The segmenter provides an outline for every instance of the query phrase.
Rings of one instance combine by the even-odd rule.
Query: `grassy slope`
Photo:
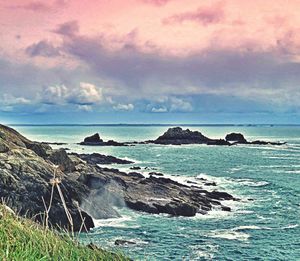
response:
[[[0,205],[0,260],[14,260],[18,261],[33,260],[128,260],[124,256],[115,254],[99,249],[93,250],[90,248],[77,244],[66,235],[62,236],[55,232],[48,230],[44,230],[38,225],[32,221],[14,216],[10,214]]]

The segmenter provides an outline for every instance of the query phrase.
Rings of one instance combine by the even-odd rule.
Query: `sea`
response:
[[[199,214],[194,217],[174,217],[162,214],[158,215],[138,212],[125,208],[118,209],[121,218],[102,220],[95,220],[96,227],[89,233],[81,236],[80,240],[85,243],[93,243],[103,248],[124,253],[134,260],[300,260],[300,126],[254,125],[221,125],[205,126],[195,125],[182,127],[200,131],[205,135],[212,138],[224,138],[227,133],[234,132],[243,133],[248,141],[261,140],[287,142],[282,146],[267,146],[251,145],[223,146],[191,145],[173,146],[146,144],[124,147],[92,147],[76,145],[86,137],[98,132],[103,140],[128,141],[142,141],[156,138],[167,130],[170,126],[157,125],[74,125],[22,126],[18,125],[13,127],[32,140],[51,142],[63,142],[68,144],[59,146],[53,144],[54,148],[63,147],[79,153],[91,153],[96,152],[132,160],[135,164],[125,165],[112,165],[107,167],[119,168],[124,171],[130,171],[129,167],[138,166],[145,175],[154,170],[183,183],[190,181],[197,182],[197,178],[204,178],[217,183],[217,187],[209,188],[229,192],[241,201],[228,201],[223,204],[231,207],[232,212],[226,212],[215,209],[204,215]],[[124,246],[114,246],[117,239],[133,241],[137,244]]]

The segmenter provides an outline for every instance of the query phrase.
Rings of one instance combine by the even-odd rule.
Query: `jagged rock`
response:
[[[43,213],[46,211],[43,203],[43,199],[48,206],[51,195],[51,186],[48,181],[53,178],[53,174],[56,167],[51,162],[41,157],[35,152],[36,148],[35,143],[27,139],[14,130],[6,126],[0,125],[0,144],[6,144],[10,151],[6,153],[0,153],[0,198],[4,200],[8,206],[12,208],[17,213],[24,215],[42,223],[44,219]],[[59,172],[62,181],[60,185],[68,208],[73,219],[74,226],[74,230],[77,231],[81,228],[82,220],[78,208],[77,202],[81,203],[82,198],[86,198],[89,193],[88,187]],[[70,225],[57,190],[55,188],[53,196],[53,201],[51,209],[49,213],[49,225],[63,228],[70,229]],[[88,229],[93,227],[93,220],[86,212],[82,211],[82,215],[85,220],[85,224]]]
[[[226,135],[225,139],[211,139],[205,136],[199,131],[190,131],[189,129],[185,130],[179,127],[175,127],[173,128],[169,128],[163,135],[159,137],[155,140],[149,140],[145,142],[139,142],[139,144],[150,143],[165,145],[172,145],[195,144],[202,144],[224,146],[229,146],[235,144],[245,144],[266,145],[282,145],[287,143],[274,142],[262,141],[256,141],[250,142],[246,140],[244,136],[240,133],[231,133]]]
[[[53,163],[62,167],[64,171],[69,172],[71,172],[75,170],[75,163],[70,159],[68,155],[64,149],[59,149],[57,150],[53,150],[48,159]]]
[[[134,162],[127,160],[117,158],[113,156],[105,155],[97,153],[88,154],[84,154],[70,153],[70,155],[74,155],[85,161],[90,164],[130,164],[134,163]]]
[[[156,139],[156,140],[152,141],[152,143],[159,144],[182,145],[180,144],[201,144],[205,143],[205,144],[211,140],[200,133],[201,132],[195,131],[190,131],[189,129],[185,130],[179,127],[174,127],[176,128],[170,128],[161,136]]]
[[[46,158],[48,156],[47,152],[51,150],[51,147],[49,145],[40,143],[29,143],[25,146],[29,149],[33,151],[39,156],[43,158]]]
[[[91,143],[95,144],[98,143],[102,143],[103,141],[100,137],[99,133],[97,133],[93,135],[85,138],[84,141],[84,143]]]
[[[9,150],[8,146],[4,143],[0,143],[0,153],[5,153],[9,151]]]

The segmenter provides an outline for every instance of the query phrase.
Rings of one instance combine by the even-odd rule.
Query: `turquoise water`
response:
[[[247,139],[256,140],[285,141],[289,144],[282,146],[213,146],[199,145],[177,146],[139,145],[132,147],[84,147],[73,144],[82,140],[85,136],[99,132],[104,139],[113,139],[119,141],[126,141],[154,139],[165,131],[169,127],[163,127],[75,126],[19,127],[15,128],[31,139],[41,141],[58,141],[70,143],[63,146],[77,152],[98,152],[124,158],[133,159],[137,166],[154,168],[183,182],[200,176],[217,182],[219,190],[225,190],[237,197],[242,198],[240,202],[225,202],[233,208],[231,213],[214,210],[205,216],[200,215],[192,218],[172,217],[165,215],[153,215],[135,212],[127,209],[119,209],[122,218],[96,221],[97,227],[82,240],[87,240],[108,248],[113,248],[115,239],[133,240],[138,243],[133,246],[119,248],[133,258],[140,260],[300,260],[300,225],[300,127],[291,126],[259,127],[240,127],[236,126],[226,127],[190,127],[190,129],[197,130],[210,137],[223,138],[225,134],[233,131],[244,133]],[[131,166],[118,166],[125,170]]]

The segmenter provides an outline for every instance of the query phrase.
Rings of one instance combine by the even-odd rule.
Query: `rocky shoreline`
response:
[[[53,173],[59,167],[58,175],[61,180],[61,187],[69,211],[73,219],[75,231],[81,230],[82,215],[85,221],[86,229],[94,227],[93,218],[110,218],[120,216],[115,207],[126,207],[139,211],[155,214],[165,213],[174,216],[193,216],[198,213],[205,214],[214,208],[218,208],[224,211],[230,211],[229,207],[223,205],[223,200],[238,200],[228,193],[215,190],[207,191],[200,185],[185,185],[166,177],[161,173],[153,173],[147,177],[135,171],[127,173],[114,169],[101,167],[96,164],[109,164],[113,163],[128,164],[133,162],[99,154],[84,154],[68,153],[63,149],[52,149],[48,144],[30,141],[13,129],[0,124],[0,197],[17,212],[31,218],[43,224],[45,208],[43,201],[49,202],[51,195],[51,186],[50,181],[53,177]],[[70,229],[69,223],[57,191],[54,191],[52,207],[49,213],[50,224],[54,227]],[[203,186],[208,184],[208,180],[203,180]]]

